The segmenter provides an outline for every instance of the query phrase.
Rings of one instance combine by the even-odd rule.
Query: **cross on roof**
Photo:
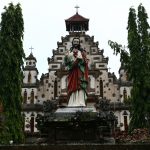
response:
[[[78,13],[78,9],[81,8],[77,5],[75,6],[76,10],[76,13]]]
[[[110,68],[111,70],[110,66],[108,69],[110,73]]]
[[[33,49],[31,45],[31,48],[29,48],[31,51],[32,54],[32,51],[34,48]]]

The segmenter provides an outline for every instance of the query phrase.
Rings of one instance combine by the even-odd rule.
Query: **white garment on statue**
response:
[[[70,59],[70,60],[74,62],[76,59],[77,57],[79,59],[83,59],[81,52],[81,51],[78,50],[78,54],[76,58],[74,57],[73,54],[74,54],[72,50],[72,52],[68,51],[67,55]]]
[[[86,106],[85,103],[86,98],[87,100],[86,92],[85,94],[84,90],[77,90],[77,91],[72,93],[69,99],[68,107],[69,105],[69,107],[80,106]]]

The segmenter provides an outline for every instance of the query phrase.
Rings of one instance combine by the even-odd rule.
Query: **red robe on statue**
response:
[[[72,68],[73,69],[69,70],[68,81],[68,97],[69,95],[69,98],[72,93],[77,91],[78,90],[83,89],[87,95],[86,89],[88,81],[88,64],[85,53],[84,52],[80,53],[82,54],[82,59],[75,59],[77,60],[73,63]],[[82,66],[82,70],[81,68]]]

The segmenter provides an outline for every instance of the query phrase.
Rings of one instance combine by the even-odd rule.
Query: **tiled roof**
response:
[[[69,18],[64,21],[74,21],[72,22],[77,21],[89,21],[89,19],[85,18],[77,13],[76,14]]]
[[[36,62],[36,59],[33,55],[31,51],[30,55],[25,59],[28,60],[35,60]]]

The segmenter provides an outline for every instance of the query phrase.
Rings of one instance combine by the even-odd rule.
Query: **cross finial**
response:
[[[81,8],[77,5],[75,6],[76,10],[76,13],[78,13],[78,9]]]
[[[34,48],[33,49],[31,45],[31,48],[29,48],[31,51],[32,54],[32,51]]]
[[[110,66],[108,69],[110,73],[110,68],[111,70]]]

